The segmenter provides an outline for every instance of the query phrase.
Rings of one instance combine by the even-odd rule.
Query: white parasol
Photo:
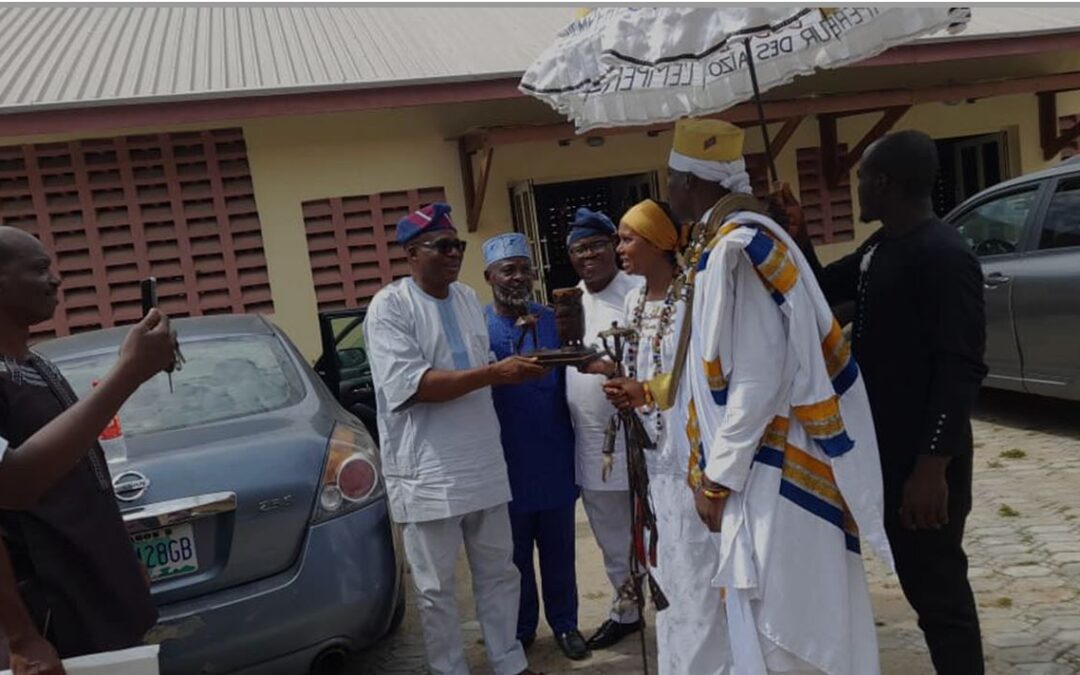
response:
[[[569,24],[525,73],[519,86],[523,92],[541,99],[573,121],[579,133],[601,127],[644,125],[716,113],[819,69],[834,68],[875,56],[888,48],[940,30],[961,31],[971,17],[968,8],[930,7],[849,7],[837,8],[763,7],[707,7],[599,8]]]

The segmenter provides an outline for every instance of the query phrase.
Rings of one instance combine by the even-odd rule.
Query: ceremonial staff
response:
[[[668,608],[669,602],[650,571],[650,567],[655,566],[658,536],[656,519],[649,496],[649,482],[644,450],[655,450],[656,446],[636,413],[631,409],[621,409],[611,416],[605,434],[602,477],[606,480],[613,467],[616,439],[620,429],[624,435],[630,494],[633,538],[630,553],[631,574],[620,594],[630,595],[636,603],[640,616],[644,617],[644,594],[642,590],[642,580],[647,579],[651,597],[657,612]],[[610,377],[625,377],[623,358],[627,342],[639,339],[634,329],[613,323],[611,328],[599,334],[605,353],[616,365]],[[645,631],[640,631],[643,672],[648,675],[648,668]],[[645,535],[648,531],[648,553],[646,554]]]

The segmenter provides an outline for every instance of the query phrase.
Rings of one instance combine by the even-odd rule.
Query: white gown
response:
[[[650,496],[657,519],[657,565],[653,573],[671,605],[657,614],[656,623],[659,675],[722,675],[730,672],[730,652],[722,591],[711,585],[718,561],[718,551],[711,535],[696,513],[692,493],[687,483],[689,447],[685,432],[688,396],[680,392],[676,404],[668,411],[639,413],[650,435],[656,442],[657,450],[645,450],[650,484]],[[657,330],[664,301],[646,302],[637,358],[637,380],[645,381],[655,374],[651,341]],[[680,300],[674,319],[662,340],[661,355],[664,372],[670,372],[674,360],[683,313],[683,304]],[[630,323],[643,289],[639,289],[627,296],[626,323]],[[662,418],[662,429],[657,428],[657,417]]]

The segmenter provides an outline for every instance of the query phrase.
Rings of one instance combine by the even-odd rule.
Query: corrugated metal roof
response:
[[[0,113],[91,105],[177,100],[514,77],[520,75],[575,15],[572,7],[469,7],[241,6],[38,6],[0,6]],[[995,35],[1071,31],[1080,27],[1080,7],[1018,8],[976,7],[971,24],[960,39]]]
[[[22,109],[139,101],[143,99],[168,100],[476,79],[519,75],[574,16],[573,7],[509,8],[298,6],[172,6],[53,6],[7,6],[0,9],[0,110],[10,113]]]
[[[950,35],[943,33],[929,36],[924,40],[947,41],[957,41],[1007,35],[1011,37],[1053,33],[1074,32],[1080,29],[1080,7],[1047,6],[1023,7],[976,6],[971,9],[972,17],[964,31],[956,35]]]

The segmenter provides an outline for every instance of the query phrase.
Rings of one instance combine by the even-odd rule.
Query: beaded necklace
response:
[[[683,294],[683,271],[679,269],[666,290],[664,302],[658,318],[656,331],[649,339],[652,347],[653,377],[663,373],[662,353],[663,339],[671,327],[676,314],[676,304]],[[637,358],[640,342],[644,338],[643,329],[647,299],[646,289],[642,287],[640,297],[631,317],[631,326],[639,338],[630,342],[627,348],[627,373],[630,378],[637,379]],[[654,416],[657,432],[663,431],[663,418],[658,410],[654,410]]]

